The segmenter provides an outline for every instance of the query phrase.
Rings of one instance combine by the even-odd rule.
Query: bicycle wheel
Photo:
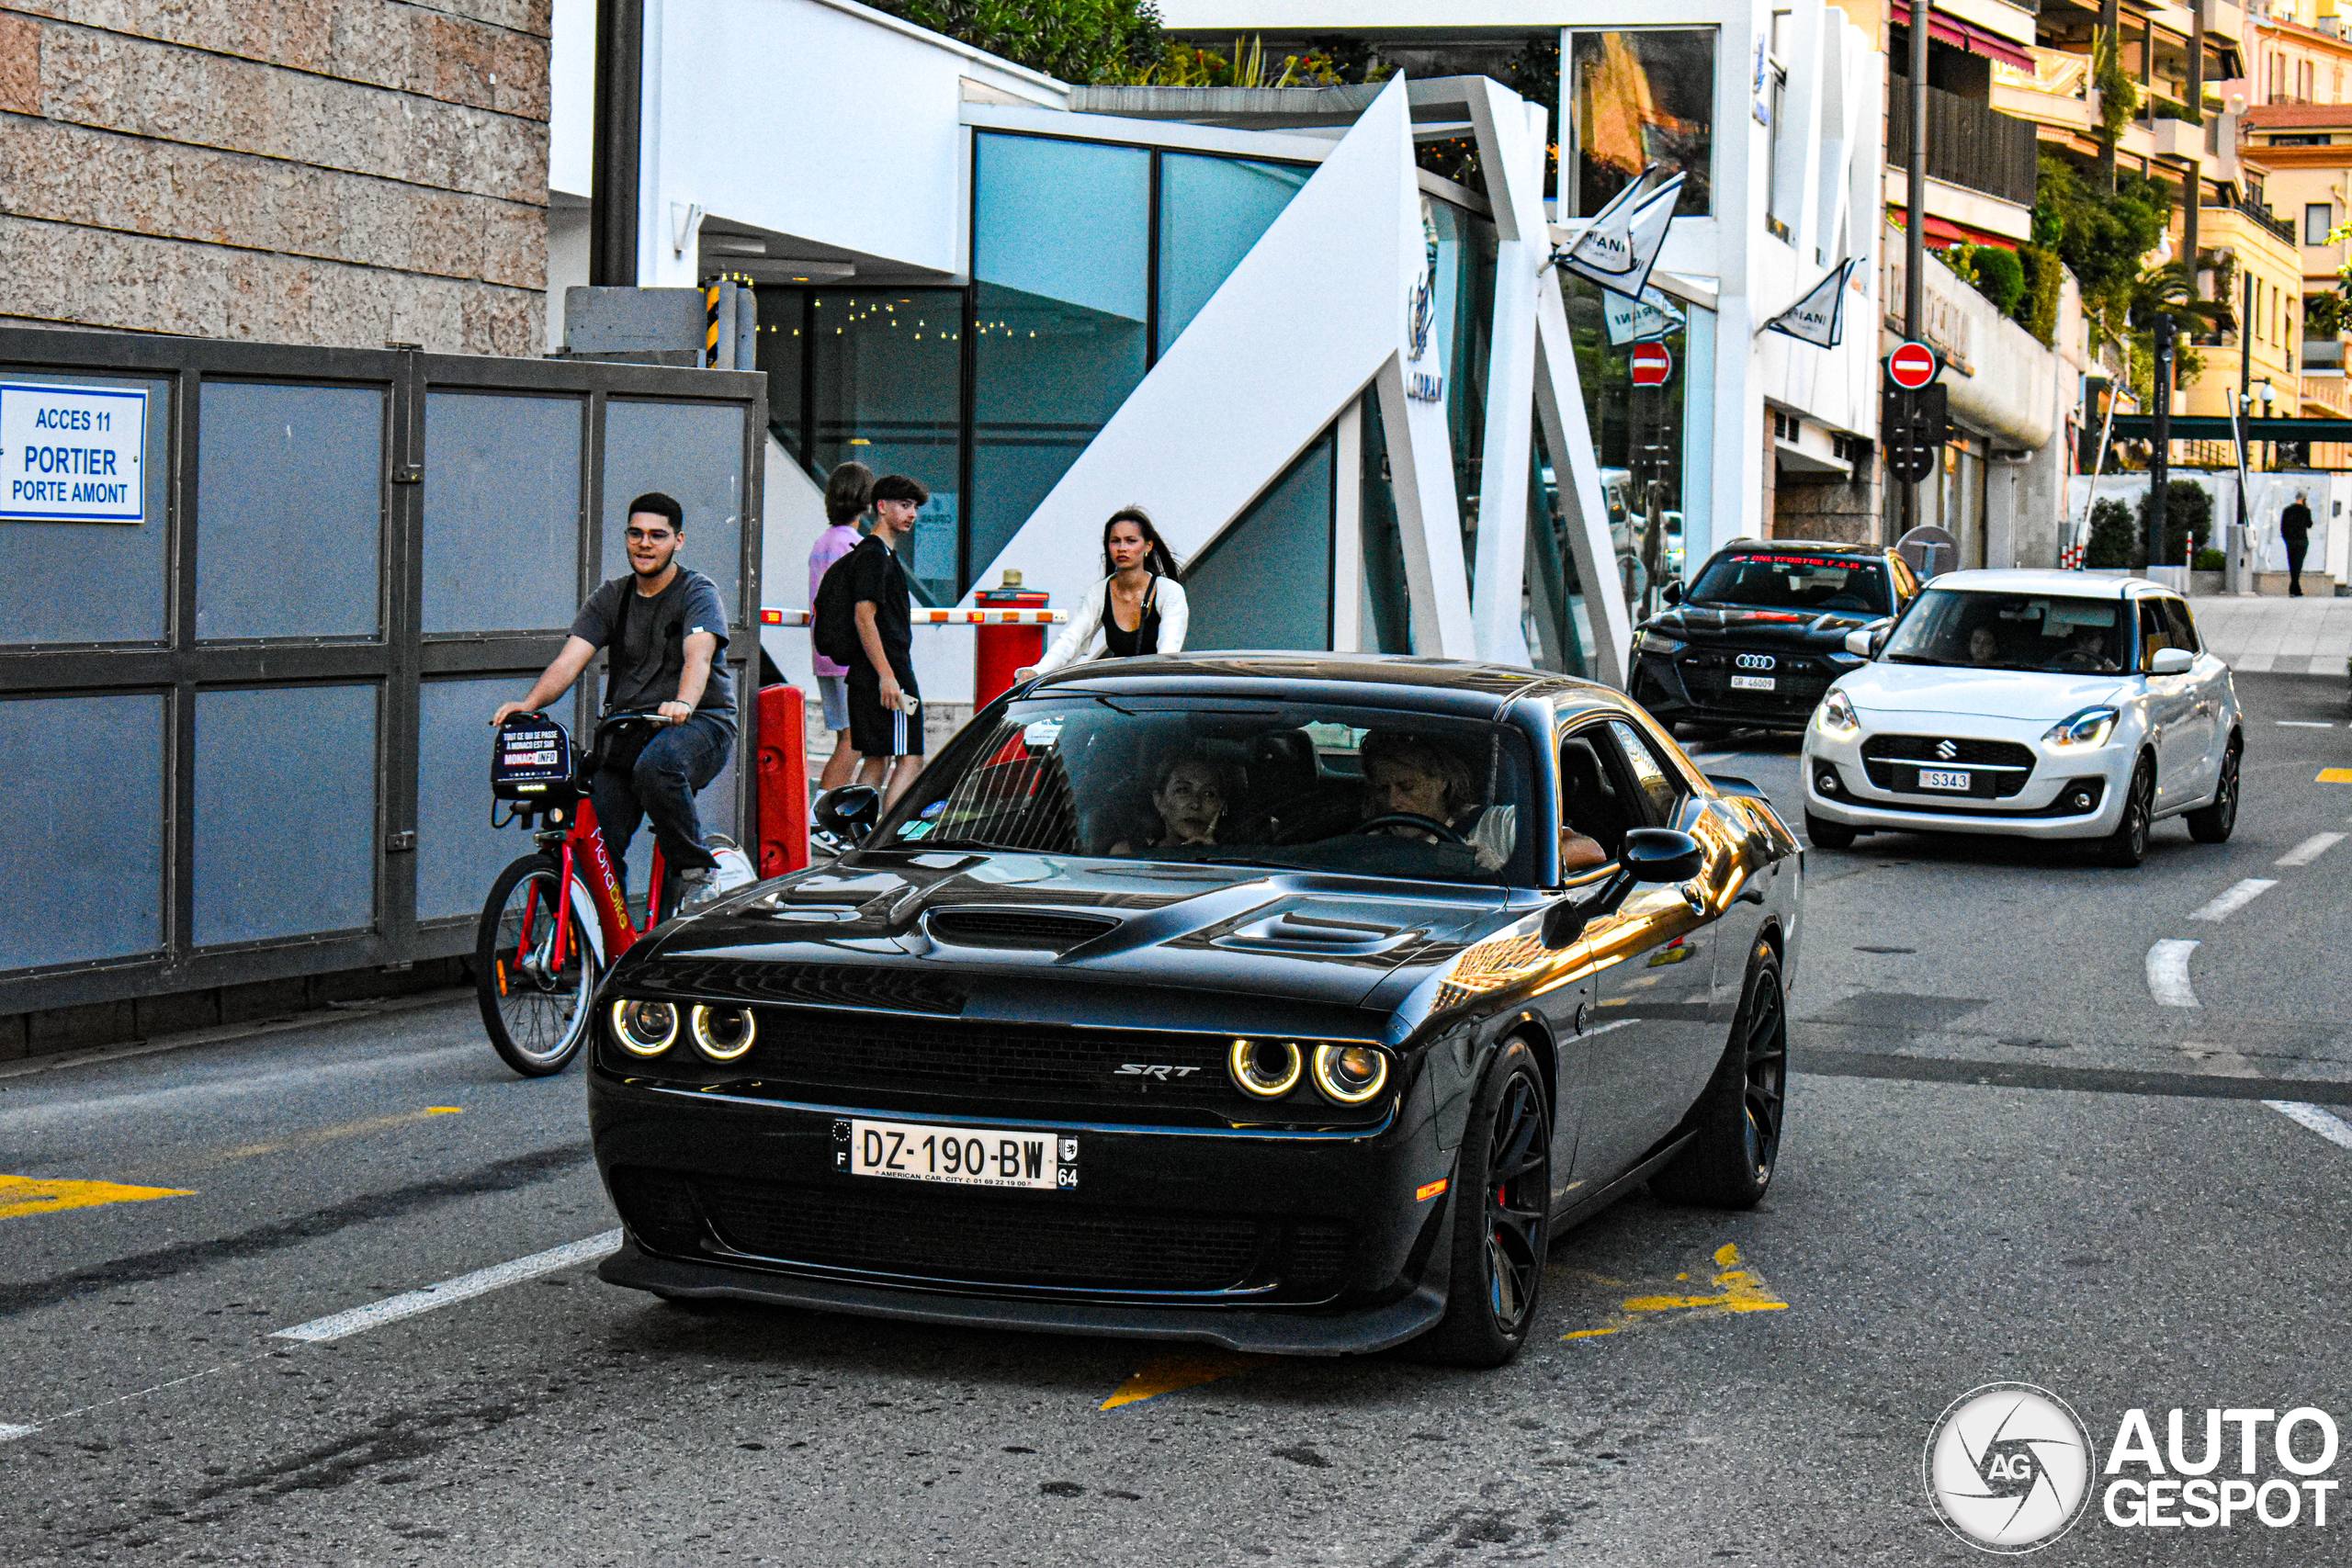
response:
[[[594,953],[569,900],[561,896],[559,865],[548,857],[534,855],[512,863],[495,879],[481,917],[476,955],[478,992],[484,1023],[493,1047],[511,1068],[527,1077],[560,1073],[586,1038],[597,974]],[[553,964],[558,929],[564,931],[562,964]]]

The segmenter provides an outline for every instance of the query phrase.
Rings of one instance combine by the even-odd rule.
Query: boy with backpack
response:
[[[927,489],[912,478],[892,473],[875,481],[870,495],[876,521],[873,532],[825,571],[815,605],[815,651],[846,666],[850,742],[860,758],[856,782],[879,787],[885,810],[908,788],[921,769],[923,748],[919,691],[911,664],[910,592],[897,551],[911,533],[917,513],[928,500]]]

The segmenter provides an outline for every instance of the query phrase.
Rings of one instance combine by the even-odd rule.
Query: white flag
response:
[[[1835,348],[1842,340],[1845,284],[1858,264],[1853,258],[1842,261],[1803,298],[1766,322],[1763,331],[1774,331],[1825,348]]]
[[[1611,292],[1638,299],[1660,252],[1685,176],[1679,172],[1660,185],[1645,192],[1639,180],[1630,184],[1599,213],[1566,250],[1554,254],[1555,265]]]
[[[1611,345],[1623,346],[1638,341],[1666,337],[1687,322],[1685,313],[1656,288],[1648,288],[1637,300],[1610,291],[1602,296],[1602,311]]]

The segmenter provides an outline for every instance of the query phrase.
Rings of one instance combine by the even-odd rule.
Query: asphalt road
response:
[[[1894,1563],[1976,1561],[1929,1512],[1919,1477],[1928,1426],[1956,1395],[1996,1379],[2036,1382],[2074,1404],[2104,1456],[2127,1409],[2187,1407],[2193,1456],[2208,1407],[2352,1411],[2346,1271],[2352,1129],[2265,1100],[2352,1106],[2343,868],[2352,788],[2312,781],[2352,757],[2341,682],[2249,676],[2245,811],[2231,844],[2200,847],[2169,823],[2137,873],[2004,843],[1870,837],[1845,854],[1814,851],[1786,1154],[1768,1203],[1733,1217],[1632,1200],[1555,1242],[1541,1330],[1513,1368],[1464,1375],[1382,1357],[1337,1361],[1251,1359],[1080,1339],[951,1331],[747,1307],[686,1311],[603,1285],[581,1260],[328,1339],[274,1335],[606,1232],[615,1223],[586,1156],[579,1077],[520,1083],[492,1057],[467,1003],[388,1010],[225,1043],[0,1077],[0,1551],[10,1562],[529,1563]],[[2046,1562],[2338,1562],[2346,1522],[2146,1529],[2107,1523],[2098,1502]],[[1732,742],[1705,759],[1793,803],[1793,747]],[[2185,983],[2197,1006],[2167,1005],[2151,987],[2150,950],[2176,942],[2158,980]],[[2272,883],[2220,920],[2194,913],[2249,879]],[[2282,1477],[2262,1432],[2256,1482]]]

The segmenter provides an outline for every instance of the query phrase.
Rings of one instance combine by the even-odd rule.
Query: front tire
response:
[[[2143,760],[2136,768],[2128,790],[2122,814],[2115,830],[2098,843],[2097,857],[2102,864],[2121,869],[2136,868],[2144,862],[2152,823],[2155,780],[2153,764]]]
[[[1760,942],[1750,959],[1745,996],[1723,1056],[1693,1111],[1696,1134],[1672,1160],[1649,1179],[1654,1196],[1669,1202],[1730,1210],[1752,1209],[1763,1199],[1776,1168],[1782,1130],[1787,1053],[1786,1017],[1780,963],[1770,944]]]
[[[1804,815],[1807,841],[1814,846],[1838,851],[1850,848],[1858,837],[1858,830],[1848,825],[1831,821],[1808,811]]]
[[[1464,1136],[1453,1188],[1449,1298],[1444,1317],[1415,1347],[1425,1359],[1447,1365],[1490,1370],[1510,1361],[1526,1341],[1536,1314],[1549,1239],[1551,1126],[1538,1065],[1526,1043],[1513,1040],[1499,1053],[1487,1072]]]
[[[560,883],[560,866],[548,856],[532,854],[509,864],[494,881],[481,919],[475,959],[478,997],[486,1032],[500,1057],[521,1077],[545,1077],[563,1071],[586,1036],[598,975],[594,951]],[[560,968],[552,963],[558,929],[563,931],[565,956]]]
[[[2233,736],[2225,752],[2213,799],[2208,806],[2186,813],[2185,819],[2193,839],[2200,843],[2222,843],[2232,836],[2239,810],[2242,742]]]

